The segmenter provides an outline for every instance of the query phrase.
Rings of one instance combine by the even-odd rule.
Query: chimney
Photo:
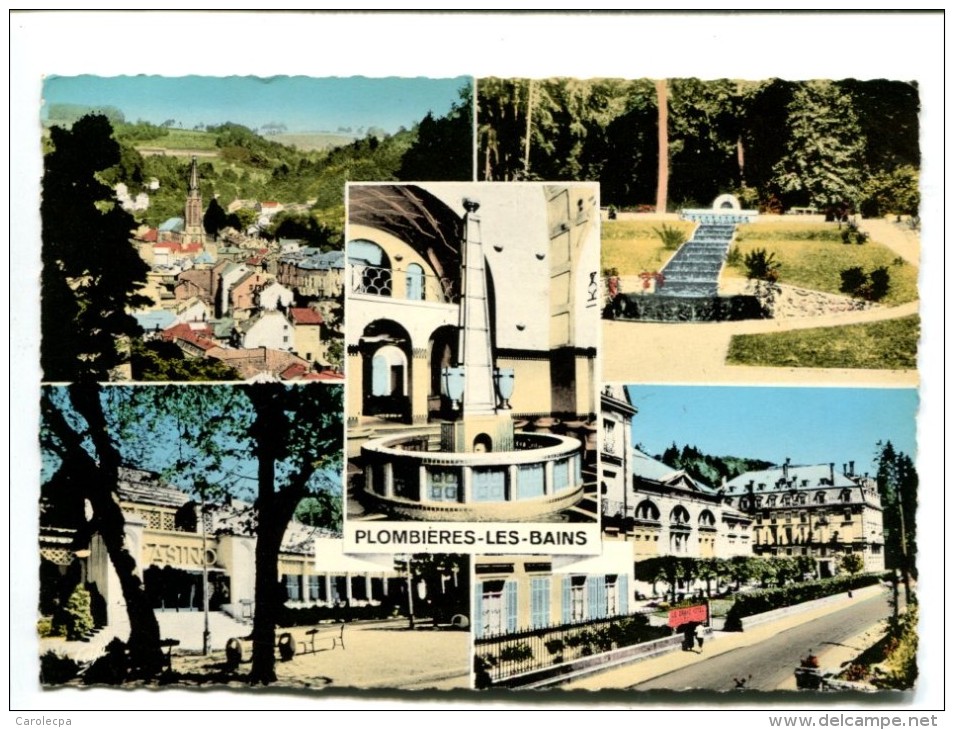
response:
[[[835,465],[833,461],[829,463],[830,471],[830,485],[834,485],[835,481],[835,477],[834,468]]]
[[[854,476],[855,474],[855,468],[854,466],[855,462],[853,461],[849,461],[849,476]]]
[[[790,457],[786,457],[783,467],[783,479],[787,482],[789,478],[789,471],[790,461],[791,461]]]

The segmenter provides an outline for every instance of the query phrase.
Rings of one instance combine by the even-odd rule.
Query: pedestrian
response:
[[[683,634],[682,651],[691,651],[693,647],[694,637],[694,632],[692,624],[685,624],[682,630]]]
[[[693,634],[698,645],[701,654],[704,642],[703,626],[700,624],[696,624],[693,631]]]

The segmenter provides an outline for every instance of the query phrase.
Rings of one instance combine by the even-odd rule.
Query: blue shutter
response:
[[[596,605],[596,618],[604,618],[608,615],[607,596],[605,577],[601,576],[595,576],[594,580],[596,584],[596,596],[597,600]]]
[[[473,622],[475,639],[483,636],[484,619],[482,607],[483,583],[477,581],[474,591]]]
[[[549,625],[550,621],[549,613],[550,613],[549,601],[550,579],[546,577],[535,577],[531,579],[531,620],[532,624],[531,628],[540,628]]]
[[[594,576],[588,576],[586,580],[587,596],[587,605],[585,614],[587,619],[592,619],[599,618],[599,585],[602,581],[602,577]]]
[[[618,602],[620,615],[629,615],[628,596],[628,576],[624,574],[619,576],[618,581]]]
[[[562,622],[565,624],[571,623],[572,619],[571,608],[571,580],[570,576],[564,576],[562,587]]]
[[[505,584],[505,591],[504,595],[506,616],[505,614],[506,629],[508,633],[514,633],[517,629],[517,582],[508,580]]]

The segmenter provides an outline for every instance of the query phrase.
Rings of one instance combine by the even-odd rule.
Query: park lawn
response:
[[[841,271],[857,266],[868,272],[884,265],[890,273],[890,287],[888,293],[881,302],[888,305],[897,305],[918,300],[918,268],[905,262],[887,247],[874,241],[862,245],[837,242],[821,240],[789,239],[764,240],[745,234],[741,241],[733,244],[740,252],[739,264],[725,266],[723,276],[746,278],[746,270],[743,262],[746,254],[756,249],[763,248],[772,253],[779,264],[779,283],[792,285],[835,294],[840,294]]]
[[[916,314],[908,317],[868,323],[754,335],[736,335],[731,338],[727,359],[729,365],[866,369],[915,369],[917,365],[917,349],[921,322]]]
[[[742,224],[737,227],[736,241],[757,241],[764,242],[775,241],[808,240],[828,241],[842,243],[841,232],[836,223],[828,223],[824,224],[813,221],[787,220],[783,221],[767,221]]]
[[[683,221],[615,221],[602,221],[601,238],[602,249],[601,264],[603,270],[617,269],[621,276],[636,275],[646,271],[659,271],[676,251],[665,248],[655,229],[660,229],[664,225],[682,230],[688,238],[696,227],[694,223]]]

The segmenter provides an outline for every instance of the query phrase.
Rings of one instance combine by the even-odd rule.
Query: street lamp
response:
[[[411,556],[409,553],[406,558],[406,586],[408,602],[409,628],[413,630],[415,627],[414,610],[413,591],[411,565]]]
[[[204,615],[203,630],[203,655],[208,655],[210,647],[209,604],[208,566],[207,545],[206,522],[205,515],[206,511],[206,507],[203,489],[200,493],[200,517],[202,525],[202,551],[203,583],[203,611]]]

